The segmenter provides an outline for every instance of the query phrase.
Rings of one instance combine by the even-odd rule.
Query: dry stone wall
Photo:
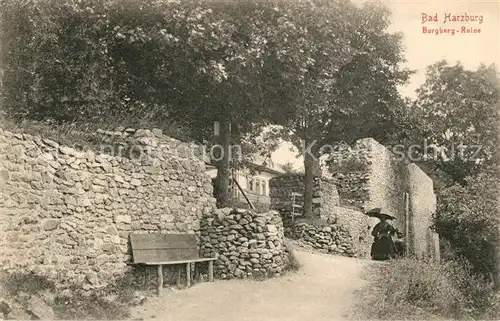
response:
[[[358,210],[340,207],[339,195],[333,180],[316,178],[313,191],[314,218],[310,221],[299,218],[295,225],[289,219],[285,220],[286,225],[285,235],[290,238],[298,240],[300,244],[329,253],[354,257],[368,257],[367,249],[371,246],[370,229],[376,223]],[[292,192],[303,194],[304,190],[303,175],[298,174],[280,176],[270,180],[270,192],[273,208],[281,211],[284,216],[291,211],[292,200],[290,196]],[[303,206],[303,198],[299,198],[297,203]],[[318,223],[313,221],[318,218],[322,221]]]
[[[317,249],[322,252],[339,255],[362,258],[370,258],[369,251],[373,240],[371,236],[371,230],[377,220],[368,217],[358,210],[336,206],[332,207],[332,211],[327,215],[322,215],[319,220],[314,221],[310,223],[299,220],[297,224],[290,226],[285,229],[285,235],[292,239],[298,240],[299,244]]]
[[[403,203],[404,177],[405,173],[403,160],[397,159],[395,155],[388,149],[371,138],[365,138],[357,141],[353,147],[343,146],[336,153],[330,162],[330,168],[333,173],[332,175],[339,190],[341,205],[354,205],[358,208],[363,210],[375,207],[383,207],[398,216],[403,212]]]
[[[279,213],[274,211],[263,213],[258,213],[246,210],[216,209],[214,213],[204,216],[201,226],[201,235],[202,245],[199,253],[204,257],[217,257],[214,266],[214,276],[221,279],[260,277],[265,276],[278,276],[283,272],[289,261],[284,243],[283,225]]]
[[[5,272],[34,272],[55,281],[59,288],[77,284],[87,289],[105,286],[131,269],[127,264],[131,258],[128,240],[129,233],[191,233],[200,234],[200,221],[203,215],[212,212],[215,207],[210,179],[204,174],[205,164],[196,148],[165,136],[158,130],[134,130],[128,129],[112,134],[123,139],[122,150],[132,151],[136,158],[98,153],[91,150],[80,151],[43,138],[0,130],[0,254],[1,266]],[[117,150],[113,144],[111,153]]]
[[[337,226],[342,226],[349,234],[350,239],[352,243],[352,249],[358,258],[370,258],[370,250],[373,239],[371,232],[378,220],[368,217],[359,210],[341,207],[335,207],[330,220],[335,222]]]
[[[300,245],[307,247],[311,247],[325,253],[354,257],[357,257],[353,244],[353,240],[348,230],[342,226],[336,224],[316,225],[300,222],[286,229],[286,234],[290,239],[298,240]]]
[[[364,140],[360,140],[352,147],[348,145],[339,145],[337,150],[324,162],[324,175],[330,175],[338,190],[341,206],[346,206],[363,209],[364,203],[369,200],[369,186],[368,186],[370,167],[372,163],[370,155],[370,146]]]
[[[296,193],[304,195],[304,179],[303,174],[287,174],[272,178],[269,182],[271,203],[271,208],[285,214],[292,212],[292,193]],[[329,180],[320,178],[314,178],[313,201],[313,212],[315,216],[324,215],[331,212],[332,207],[338,206],[339,202],[339,196],[336,188],[333,182]],[[296,204],[303,205],[303,197],[296,197]],[[303,209],[295,209],[295,213],[303,213]]]
[[[398,159],[397,155],[371,138],[367,138],[358,141],[353,148],[345,148],[341,151],[345,156],[335,158],[331,168],[337,171],[333,176],[339,189],[341,205],[354,204],[361,210],[366,210],[376,207],[381,207],[398,218],[392,224],[402,231],[408,232],[407,238],[409,251],[421,256],[431,256],[437,260],[439,259],[439,237],[432,232],[430,228],[432,224],[432,214],[435,210],[436,198],[433,191],[433,182],[416,164],[407,165],[403,159]],[[405,203],[405,193],[409,194],[408,214],[406,214]],[[377,223],[377,219],[368,219],[368,226],[372,227]],[[354,219],[350,214],[343,224],[348,224]],[[357,228],[350,227],[350,231],[355,235]]]
[[[365,204],[365,209],[370,209],[376,207],[381,207],[388,211],[397,218],[393,223],[399,229],[404,230],[405,224],[404,193],[407,192],[406,179],[406,171],[404,162],[397,159],[393,153],[385,147],[372,139],[365,139],[366,146],[369,146],[371,161],[368,184],[369,192],[369,199]]]

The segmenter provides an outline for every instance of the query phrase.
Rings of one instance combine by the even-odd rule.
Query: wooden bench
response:
[[[163,276],[162,265],[179,265],[177,277],[177,285],[180,286],[180,276],[182,264],[186,264],[186,276],[187,287],[191,286],[191,264],[196,267],[194,263],[201,262],[208,262],[208,267],[209,281],[213,283],[213,262],[217,258],[200,258],[199,255],[196,236],[192,234],[162,234],[157,233],[153,234],[131,234],[130,239],[133,257],[133,264],[157,265],[158,285],[158,295],[161,295],[163,287]]]

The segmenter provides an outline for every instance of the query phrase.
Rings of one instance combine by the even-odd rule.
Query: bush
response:
[[[438,192],[438,207],[434,218],[435,228],[441,239],[446,240],[453,255],[466,258],[476,273],[486,276],[496,273],[496,254],[498,250],[499,238],[498,232],[499,228],[498,210],[499,206],[498,193],[494,186],[498,186],[500,181],[496,172],[492,171],[483,173],[467,180],[467,186],[454,185]]]
[[[460,262],[437,263],[428,261],[407,258],[390,262],[376,267],[374,273],[370,275],[372,287],[365,292],[363,311],[371,317],[395,319],[413,317],[419,319],[440,316],[450,318],[473,318],[484,317],[485,313],[494,313],[491,286],[483,280],[472,275],[469,267]]]

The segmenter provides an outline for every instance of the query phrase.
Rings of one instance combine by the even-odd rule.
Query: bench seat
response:
[[[215,258],[199,258],[197,259],[184,260],[176,261],[170,261],[152,262],[142,263],[140,264],[149,265],[167,265],[184,264],[189,263],[204,262],[213,261],[217,259]]]
[[[192,234],[165,234],[156,233],[152,234],[130,234],[130,240],[133,257],[133,264],[140,265],[156,265],[158,277],[158,294],[161,295],[163,287],[163,274],[162,265],[179,265],[186,264],[186,278],[187,288],[191,283],[191,263],[196,267],[195,263],[208,262],[208,267],[209,281],[213,282],[213,262],[217,258],[203,258],[199,257],[198,247],[197,243],[196,236]],[[181,269],[179,268],[177,272],[177,285],[180,286],[180,277]]]

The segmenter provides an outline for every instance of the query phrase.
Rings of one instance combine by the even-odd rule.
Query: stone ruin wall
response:
[[[430,230],[432,213],[436,210],[436,198],[434,194],[432,180],[415,164],[406,165],[403,160],[398,160],[391,151],[371,138],[357,140],[353,147],[341,146],[327,164],[332,172],[331,180],[316,180],[323,182],[320,187],[316,182],[315,199],[315,208],[322,208],[314,215],[335,224],[349,232],[349,240],[343,240],[344,244],[349,244],[357,257],[368,257],[372,240],[371,233],[372,228],[378,223],[378,219],[367,217],[361,212],[376,207],[381,207],[391,212],[397,219],[392,223],[402,231],[406,231],[406,223],[404,193],[408,192],[410,196],[408,227],[409,231],[406,237],[411,249],[420,256],[430,256],[439,260],[439,240],[438,235]],[[276,204],[287,204],[291,202],[290,193],[294,192],[303,193],[304,188],[302,175],[296,175],[293,179],[282,177],[274,178],[270,183],[271,203]],[[316,232],[317,240],[321,239],[320,234]],[[278,209],[284,205],[273,205]],[[323,192],[327,185],[329,192]],[[280,188],[278,183],[284,181]],[[332,188],[339,191],[331,192]],[[329,193],[333,197],[328,198]]]
[[[366,160],[366,172],[367,177],[366,186],[368,191],[367,198],[363,203],[363,210],[378,207],[384,208],[390,212],[397,218],[392,224],[407,234],[405,238],[410,253],[419,257],[430,257],[436,260],[440,259],[439,248],[439,236],[431,230],[432,222],[432,215],[436,210],[436,197],[434,193],[433,181],[416,164],[406,164],[403,159],[398,159],[394,153],[373,139],[369,138],[358,141],[355,148],[356,155],[363,155]],[[409,194],[408,217],[406,214],[404,193]],[[372,218],[371,225],[376,224],[377,220]]]
[[[278,276],[284,272],[288,262],[288,258],[284,241],[284,233],[282,220],[278,212],[272,211],[264,213],[258,213],[247,210],[233,210],[227,209],[218,209],[210,215],[205,215],[201,223],[202,230],[201,237],[202,243],[200,251],[200,255],[204,257],[217,257],[214,266],[214,276],[221,279],[267,277]]]
[[[409,186],[408,185],[410,197],[409,202],[410,210],[412,214],[409,220],[410,231],[408,239],[412,255],[419,257],[430,257],[436,260],[440,260],[439,241],[439,235],[430,228],[432,224],[432,215],[436,209],[436,197],[433,190],[433,182],[419,167],[414,164],[410,164],[407,171]]]
[[[291,196],[292,192],[304,194],[303,174],[288,174],[271,179],[269,183],[272,208],[280,211],[285,220],[285,235],[300,242],[304,246],[317,249],[322,252],[353,257],[369,257],[365,250],[366,246],[370,247],[371,243],[369,224],[370,218],[363,214],[359,210],[342,207],[342,199],[338,194],[334,180],[315,178],[313,194],[313,212],[316,219],[309,221],[305,220],[300,216],[296,218],[297,224],[292,225],[288,216],[291,211],[292,200]],[[303,198],[299,198],[297,203],[303,206]],[[320,222],[312,222],[318,218]]]
[[[194,156],[192,146],[162,135],[160,130],[127,130],[120,132],[110,132],[112,136],[122,138],[121,148],[134,149],[139,158],[130,158],[74,149],[43,138],[0,130],[0,258],[3,272],[12,273],[34,272],[54,281],[60,288],[75,285],[88,289],[103,287],[132,269],[127,264],[131,258],[128,240],[129,233],[193,233],[200,235],[200,222],[203,215],[211,213],[215,207],[210,178],[204,174],[205,164],[200,156]]]
[[[305,189],[303,175],[301,174],[287,174],[272,178],[269,182],[269,193],[271,200],[271,209],[281,212],[286,219],[292,211],[292,193],[297,193],[303,195]],[[315,178],[313,188],[313,214],[318,217],[331,212],[331,209],[339,204],[339,197],[336,186],[329,180],[321,178]],[[303,205],[303,197],[296,197],[296,204]],[[303,209],[296,208],[294,213],[303,213]]]
[[[358,210],[344,207],[336,207],[334,209],[333,216],[335,217],[337,225],[341,226],[349,232],[350,239],[352,243],[352,249],[356,257],[363,258],[370,258],[370,250],[373,239],[371,233],[373,226],[373,220],[368,217]]]

